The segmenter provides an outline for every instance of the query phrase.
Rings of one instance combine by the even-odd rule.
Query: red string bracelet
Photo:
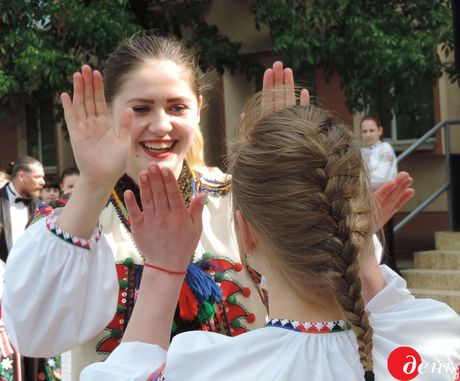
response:
[[[186,271],[174,271],[170,270],[157,266],[144,262],[144,266],[160,271],[164,272],[171,275],[186,275]]]

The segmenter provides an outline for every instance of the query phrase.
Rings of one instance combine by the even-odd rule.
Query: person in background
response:
[[[58,200],[59,197],[61,193],[60,183],[56,180],[52,179],[47,181],[41,192],[41,196],[40,197],[43,203],[50,203]]]
[[[45,185],[43,166],[39,161],[29,156],[21,157],[12,167],[11,172],[11,179],[4,187],[0,189],[0,258],[5,262],[12,246],[24,232],[29,219],[32,217],[39,200],[40,193]]]
[[[362,146],[362,152],[368,166],[371,182],[372,189],[375,190],[382,186],[386,182],[395,178],[397,174],[397,165],[395,152],[389,143],[382,141],[383,129],[379,120],[376,116],[366,115],[361,121],[360,125],[363,148]]]
[[[60,189],[62,193],[63,194],[67,194],[65,193],[71,192],[74,187],[80,176],[80,172],[78,168],[76,167],[69,167],[64,170],[61,175],[60,184]]]
[[[0,266],[2,270],[9,255],[10,250],[23,234],[27,225],[40,201],[39,196],[45,183],[43,165],[33,157],[25,156],[10,165],[10,181],[0,189]],[[0,355],[0,379],[35,380],[39,370],[39,360],[21,356],[10,343],[1,318],[0,323],[0,334],[3,350]],[[3,283],[3,275],[0,283]],[[4,298],[1,293],[0,299]]]
[[[361,121],[360,125],[362,142],[362,152],[368,167],[372,190],[377,190],[388,181],[394,179],[397,175],[397,162],[395,153],[392,147],[389,143],[382,141],[383,132],[383,128],[378,117],[371,115],[366,115]],[[392,269],[399,273],[399,270],[396,262],[396,258],[393,227],[394,227],[393,216],[384,226],[379,238],[384,243],[384,262],[388,264]]]
[[[460,362],[460,317],[448,305],[429,299],[414,300],[403,279],[387,267],[377,265],[372,236],[375,210],[359,142],[348,127],[333,119],[330,114],[314,106],[294,106],[286,108],[276,102],[271,113],[263,112],[259,96],[246,109],[239,136],[230,150],[228,161],[232,180],[233,219],[242,259],[266,278],[269,304],[269,319],[263,327],[236,337],[232,337],[197,331],[176,335],[171,342],[169,331],[188,262],[200,237],[205,196],[199,193],[188,209],[184,204],[172,172],[153,163],[140,173],[141,211],[132,191],[125,191],[125,197],[135,242],[150,267],[145,269],[135,307],[121,344],[106,361],[90,365],[81,373],[81,381],[129,381],[162,380],[174,381],[249,380],[327,381],[331,380],[368,381],[393,379],[387,365],[389,354],[398,347],[407,345],[416,348],[424,362],[450,364],[449,374],[419,374],[418,380],[452,380],[454,369]]]

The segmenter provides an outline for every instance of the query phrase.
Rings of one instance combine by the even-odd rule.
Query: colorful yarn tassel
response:
[[[193,321],[198,315],[198,303],[195,296],[187,283],[184,280],[181,290],[179,298],[179,314],[182,319],[186,321]]]
[[[222,301],[222,292],[221,288],[217,285],[210,275],[203,269],[211,265],[206,261],[200,261],[196,263],[190,263],[188,266],[187,273],[185,278],[185,282],[189,285],[192,291],[200,304],[205,301],[212,303],[218,303]]]

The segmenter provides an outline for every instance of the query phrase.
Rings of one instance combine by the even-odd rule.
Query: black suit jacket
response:
[[[7,257],[10,250],[12,246],[12,235],[11,224],[10,209],[10,205],[8,197],[7,187],[6,185],[2,188],[0,188],[0,259],[6,262]],[[38,199],[33,199],[29,206],[28,205],[29,218],[31,218],[39,201]]]

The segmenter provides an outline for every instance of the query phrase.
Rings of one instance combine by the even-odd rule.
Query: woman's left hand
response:
[[[376,232],[382,228],[393,216],[397,212],[415,195],[415,190],[411,187],[413,180],[411,176],[406,172],[402,171],[397,174],[396,178],[387,182],[374,192],[374,196],[376,201],[376,211],[375,228]]]
[[[129,215],[132,234],[138,248],[145,257],[145,261],[153,265],[173,271],[180,272],[185,271],[196,248],[202,231],[202,213],[206,194],[202,193],[193,198],[189,209],[187,209],[181,196],[180,190],[173,173],[167,168],[161,168],[155,163],[148,166],[148,171],[142,171],[140,175],[140,193],[143,211],[141,211],[135,199],[133,192],[127,190],[124,196]]]
[[[282,61],[275,61],[272,66],[273,67],[265,70],[263,78],[263,85],[262,106],[264,115],[282,110],[288,107],[296,106],[296,99],[294,77],[292,69],[288,67],[284,69]],[[301,106],[308,106],[310,103],[309,93],[307,89],[301,89],[299,102]]]

